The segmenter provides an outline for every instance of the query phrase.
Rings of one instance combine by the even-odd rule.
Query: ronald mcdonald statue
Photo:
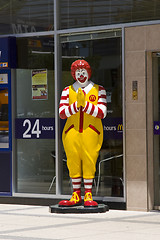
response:
[[[72,196],[70,200],[63,200],[58,203],[59,207],[68,207],[77,206],[82,204],[81,191],[81,182],[83,178],[85,192],[84,199],[84,207],[98,207],[97,202],[93,201],[92,196],[92,186],[93,180],[95,176],[96,167],[96,163],[103,140],[103,128],[102,124],[101,119],[105,118],[107,111],[106,92],[104,88],[96,84],[89,80],[91,76],[91,68],[89,64],[84,60],[77,60],[71,64],[71,73],[73,77],[76,81],[73,85],[65,88],[62,92],[59,108],[59,114],[61,119],[67,119],[63,132],[62,137],[63,143],[67,158],[67,165],[69,170],[69,174],[72,180],[73,192]]]

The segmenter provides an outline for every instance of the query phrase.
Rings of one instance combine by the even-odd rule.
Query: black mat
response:
[[[83,206],[67,207],[59,207],[58,204],[56,205],[49,206],[49,209],[50,213],[64,213],[62,214],[69,213],[81,214],[88,213],[103,213],[107,211],[109,211],[109,207],[107,205],[103,204],[99,204],[98,207],[85,207],[82,205]]]

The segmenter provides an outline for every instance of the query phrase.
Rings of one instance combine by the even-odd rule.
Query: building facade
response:
[[[160,96],[159,92],[160,76],[160,45],[159,41],[160,31],[160,1],[134,0],[127,0],[123,1],[115,0],[102,1],[88,0],[84,1],[72,0],[65,1],[51,0],[14,0],[8,1],[4,0],[0,8],[0,202],[20,200],[21,203],[26,203],[27,199],[57,201],[61,199],[70,197],[72,190],[66,163],[66,156],[62,145],[61,134],[65,121],[59,118],[58,109],[61,92],[63,88],[73,83],[70,71],[71,63],[77,59],[85,59],[90,63],[92,70],[91,81],[103,85],[107,93],[107,116],[103,121],[104,139],[97,163],[97,169],[93,189],[94,199],[112,206],[129,210],[147,211],[160,208],[160,177],[159,152],[160,117],[159,110]]]

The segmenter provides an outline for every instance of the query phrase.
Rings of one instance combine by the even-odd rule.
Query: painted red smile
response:
[[[82,76],[78,78],[78,81],[82,83],[84,83],[87,79],[87,77]]]

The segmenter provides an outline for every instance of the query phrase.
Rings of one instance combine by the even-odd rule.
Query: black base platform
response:
[[[69,213],[76,214],[93,213],[103,213],[107,211],[109,211],[109,207],[107,205],[103,204],[99,204],[98,207],[85,207],[82,205],[83,206],[67,207],[59,207],[58,204],[57,205],[53,205],[49,207],[50,214],[51,213],[64,213],[62,214]]]

